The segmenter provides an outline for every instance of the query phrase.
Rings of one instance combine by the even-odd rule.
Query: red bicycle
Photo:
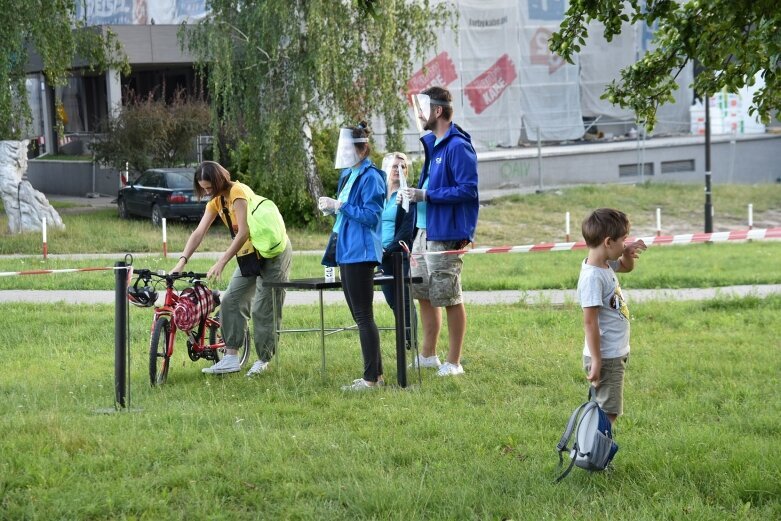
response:
[[[174,308],[179,300],[181,291],[174,288],[177,281],[187,279],[189,287],[199,286],[208,290],[205,273],[186,272],[165,274],[146,269],[135,270],[137,277],[133,285],[128,288],[128,300],[139,307],[155,307],[152,325],[149,352],[149,376],[152,387],[166,383],[178,329],[173,319]],[[185,331],[188,356],[193,361],[206,360],[216,363],[225,355],[225,344],[220,333],[220,318],[218,310],[210,315],[202,317],[193,329]],[[241,366],[245,364],[249,356],[249,334],[246,330],[244,340],[238,354]],[[160,306],[154,306],[158,296],[157,288],[165,284],[164,303]],[[219,305],[220,299],[218,290],[211,290],[215,310]]]

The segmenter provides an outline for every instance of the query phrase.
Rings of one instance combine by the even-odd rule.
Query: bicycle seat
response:
[[[215,307],[220,305],[220,291],[217,289],[213,290],[212,291],[212,295]]]

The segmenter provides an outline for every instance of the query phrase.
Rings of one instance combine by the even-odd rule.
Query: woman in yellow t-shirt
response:
[[[272,257],[262,257],[252,245],[247,224],[248,201],[255,195],[248,186],[236,181],[231,181],[230,173],[218,163],[204,160],[196,169],[194,181],[194,192],[200,198],[206,196],[211,197],[199,224],[189,237],[181,257],[172,272],[180,272],[197,249],[218,214],[230,230],[233,240],[227,249],[207,272],[209,278],[219,278],[228,262],[236,255],[239,266],[234,272],[227,288],[221,298],[221,321],[223,337],[226,345],[226,355],[214,365],[203,369],[203,373],[218,374],[237,372],[241,367],[238,351],[243,344],[248,318],[253,319],[253,333],[258,359],[248,371],[247,377],[264,372],[274,354],[278,336],[274,330],[272,291],[276,291],[276,303],[277,323],[281,323],[281,312],[286,292],[281,289],[263,288],[262,281],[288,281],[293,249],[286,235],[286,248]]]

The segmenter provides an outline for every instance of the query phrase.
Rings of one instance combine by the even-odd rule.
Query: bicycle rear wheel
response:
[[[242,345],[238,353],[241,366],[243,367],[249,358],[250,346],[250,337],[248,327],[247,327]],[[222,338],[219,326],[213,325],[209,325],[209,343],[213,345],[222,340]],[[218,362],[225,355],[225,348],[215,349],[214,363]],[[220,312],[218,310],[212,319],[219,323],[221,322]]]
[[[160,385],[166,382],[170,363],[170,354],[174,351],[170,345],[170,335],[171,326],[169,318],[164,317],[160,317],[155,321],[152,332],[150,344],[149,357],[149,370],[150,386]]]

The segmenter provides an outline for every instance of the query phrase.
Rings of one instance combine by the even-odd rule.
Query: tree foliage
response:
[[[90,70],[104,70],[113,66],[124,72],[128,70],[128,65],[119,41],[111,31],[97,28],[85,28],[83,22],[76,19],[76,0],[1,0],[0,5],[0,139],[18,139],[23,138],[32,119],[25,86],[28,51],[33,47],[42,60],[47,83],[53,87],[65,86],[74,57],[84,60]],[[57,100],[58,110],[61,103]]]
[[[673,100],[672,92],[677,88],[675,77],[693,59],[703,68],[692,84],[696,92],[707,95],[726,89],[732,93],[746,85],[753,85],[757,74],[764,78],[765,86],[757,91],[753,100],[753,108],[766,123],[772,112],[781,109],[781,11],[777,0],[692,0],[688,1],[664,0],[570,0],[568,10],[558,32],[551,37],[550,48],[571,63],[573,54],[579,52],[588,35],[587,24],[594,19],[604,24],[604,36],[608,41],[621,32],[622,23],[657,25],[654,40],[655,48],[634,64],[622,70],[620,80],[609,85],[602,97],[625,108],[631,108],[650,129],[654,126],[657,106]]]
[[[248,168],[253,187],[276,201],[287,220],[299,225],[315,217],[314,199],[323,193],[322,183],[315,160],[316,135],[326,128],[382,116],[388,126],[390,146],[401,146],[403,129],[407,127],[406,82],[413,72],[413,61],[423,58],[436,41],[435,29],[451,22],[454,17],[444,3],[434,7],[426,0],[412,2],[405,0],[358,1],[340,0],[272,0],[250,3],[239,0],[213,0],[211,16],[194,27],[183,28],[180,34],[184,43],[197,59],[201,70],[207,74],[214,124],[228,122],[247,131],[244,139],[249,146]]]
[[[92,146],[96,159],[122,171],[128,161],[130,171],[140,172],[153,167],[170,167],[181,166],[193,157],[196,136],[208,132],[210,123],[210,110],[207,103],[201,99],[187,98],[183,90],[177,90],[171,101],[156,98],[153,93],[144,98],[137,98],[132,96],[118,115],[104,122],[101,132]]]

